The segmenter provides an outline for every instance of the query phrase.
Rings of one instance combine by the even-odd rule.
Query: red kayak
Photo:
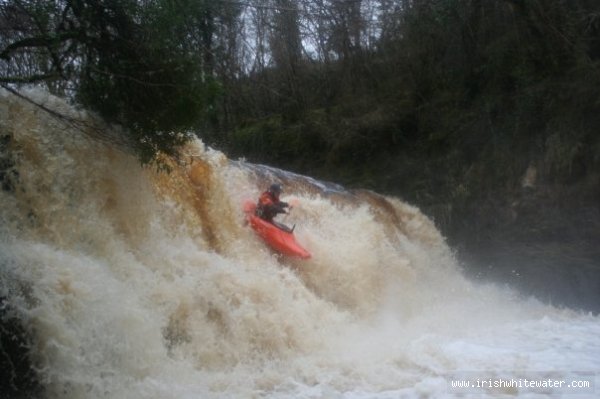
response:
[[[271,247],[276,251],[286,256],[297,257],[304,259],[309,259],[312,255],[297,243],[292,230],[283,225],[270,223],[262,219],[255,215],[256,204],[251,201],[245,201],[243,208],[247,219],[250,225],[257,234]]]

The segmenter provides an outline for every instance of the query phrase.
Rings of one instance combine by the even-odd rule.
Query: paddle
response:
[[[288,204],[288,210],[284,212],[285,214],[284,218],[283,216],[284,221],[286,220],[288,215],[289,215],[291,210],[295,207],[299,205],[299,200],[296,198],[294,198],[290,200]],[[296,225],[295,223],[291,229],[291,233],[293,233]]]

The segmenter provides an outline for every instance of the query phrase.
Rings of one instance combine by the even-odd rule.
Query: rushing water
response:
[[[481,397],[481,393],[503,397],[594,397],[600,394],[595,375],[600,371],[600,318],[588,314],[558,309],[518,295],[504,287],[474,283],[464,276],[441,235],[419,210],[396,199],[367,192],[348,192],[339,187],[270,168],[230,160],[196,141],[185,148],[180,161],[164,160],[171,173],[141,167],[135,157],[115,145],[100,142],[81,132],[92,127],[68,125],[8,93],[0,93],[0,125],[3,189],[0,193],[0,295],[9,301],[31,338],[31,357],[47,398],[376,398]],[[296,225],[297,239],[314,255],[308,262],[275,257],[244,223],[241,203],[256,196],[272,181],[284,182],[283,198],[298,204],[282,222]],[[48,107],[90,123],[94,120],[52,97],[33,91],[28,94]],[[452,388],[455,379],[470,380],[480,387],[513,380],[520,385],[485,388]],[[525,381],[565,381],[563,387],[528,388]],[[567,387],[573,380],[591,384],[588,388]]]

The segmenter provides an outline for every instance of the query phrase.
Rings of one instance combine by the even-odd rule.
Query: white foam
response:
[[[1,121],[2,134],[12,135],[11,149],[19,175],[16,192],[0,192],[0,259],[3,293],[8,292],[36,339],[35,355],[51,397],[72,398],[118,397],[123,398],[267,397],[350,398],[448,397],[448,382],[455,373],[476,370],[494,376],[517,377],[524,371],[547,372],[558,378],[586,377],[600,369],[599,318],[560,310],[518,297],[508,289],[472,283],[463,277],[450,251],[431,222],[415,208],[389,197],[385,209],[369,201],[343,200],[293,182],[302,177],[289,177],[285,195],[299,203],[285,222],[296,225],[297,239],[314,254],[310,261],[278,260],[243,222],[242,201],[257,196],[266,184],[242,165],[228,162],[224,155],[197,142],[184,149],[191,159],[166,176],[140,166],[133,156],[72,131],[25,102],[3,94],[2,109],[9,109],[11,117]],[[68,107],[51,96],[40,95],[51,106]],[[508,395],[530,397],[537,394],[521,390]]]

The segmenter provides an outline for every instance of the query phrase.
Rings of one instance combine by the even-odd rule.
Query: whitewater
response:
[[[591,398],[600,396],[597,374],[600,370],[600,319],[592,314],[558,308],[515,293],[508,287],[472,281],[464,274],[435,224],[416,208],[398,199],[366,191],[354,191],[269,167],[234,160],[194,139],[176,159],[162,157],[162,168],[141,165],[128,148],[117,143],[118,127],[105,127],[97,118],[39,90],[26,92],[27,96],[70,119],[63,120],[3,90],[0,94],[0,127],[3,188],[0,192],[0,293],[21,321],[30,338],[30,357],[46,398],[398,398],[562,397]],[[284,184],[283,200],[298,203],[281,221],[295,226],[297,240],[313,254],[309,261],[279,258],[245,225],[242,204],[275,182]],[[529,386],[524,381],[566,381],[562,386]],[[588,381],[588,386],[568,387],[564,384]],[[467,387],[456,387],[456,381],[470,381]],[[509,386],[498,381],[520,382]]]

